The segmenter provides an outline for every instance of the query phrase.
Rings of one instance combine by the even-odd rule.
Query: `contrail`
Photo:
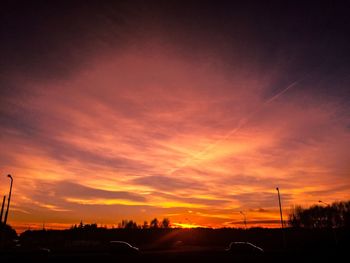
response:
[[[303,77],[303,78],[299,80],[294,82],[289,85],[283,90],[275,95],[265,102],[261,108],[262,108],[266,105],[270,103],[278,98],[286,92],[291,88],[293,87],[303,80],[306,77]]]
[[[259,107],[254,111],[250,113],[247,117],[241,119],[236,127],[228,132],[225,136],[219,139],[195,155],[187,159],[184,163],[177,167],[171,170],[167,173],[169,175],[181,169],[190,165],[190,164],[198,159],[214,148],[222,142],[226,140],[233,135],[238,132],[241,128],[245,126],[252,117],[259,112],[266,106],[277,99],[285,93],[290,89],[298,84],[305,79],[308,74],[309,76],[309,73],[308,73],[298,80],[293,82],[281,91],[267,100]]]

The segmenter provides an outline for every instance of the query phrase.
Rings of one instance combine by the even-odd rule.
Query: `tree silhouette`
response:
[[[168,218],[164,218],[161,223],[161,227],[164,228],[170,228],[170,220]]]
[[[292,212],[289,216],[289,218],[288,222],[291,227],[297,228],[301,227],[301,216],[303,209],[301,206],[295,206],[293,211]]]
[[[144,221],[143,226],[142,224],[142,229],[146,229],[149,228],[149,225],[147,221]]]
[[[4,223],[0,222],[0,240],[2,244],[0,244],[0,248],[8,242],[10,242],[14,239],[17,238],[17,234],[15,230],[11,226],[7,224],[5,225]]]
[[[150,228],[158,228],[159,226],[159,222],[157,218],[154,218],[150,223]]]
[[[335,202],[330,205],[325,206],[315,205],[305,209],[300,206],[296,206],[292,212],[289,216],[289,220],[288,222],[291,227],[318,228],[329,228],[350,227],[350,201],[345,202]]]
[[[132,220],[124,220],[126,219],[122,220],[122,222],[118,224],[118,228],[131,229],[136,229],[138,228],[137,223]]]

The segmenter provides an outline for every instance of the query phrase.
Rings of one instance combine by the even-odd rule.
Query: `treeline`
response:
[[[164,218],[164,219],[160,221],[156,218],[152,219],[149,224],[148,221],[144,221],[142,225],[138,224],[134,221],[125,219],[118,223],[118,228],[123,229],[153,229],[162,228],[166,229],[171,227],[171,224],[169,219],[168,218]],[[74,224],[71,228],[72,229],[83,229],[87,230],[92,229],[97,229],[98,225],[95,223],[89,224],[85,224],[81,221],[79,225]]]
[[[294,228],[340,228],[344,227],[349,228],[350,226],[350,201],[343,201],[341,202],[335,202],[329,205],[314,205],[308,208],[303,208],[300,206],[296,206],[293,210],[289,216],[288,225]]]
[[[143,221],[145,222],[141,225],[138,225],[137,223],[132,220],[123,220],[118,224],[118,228],[131,229],[138,229],[143,228],[141,229],[154,228],[152,229],[159,228],[169,228],[171,227],[170,220],[167,218],[165,218],[161,221],[160,221],[156,218],[152,219],[149,224],[148,221]]]

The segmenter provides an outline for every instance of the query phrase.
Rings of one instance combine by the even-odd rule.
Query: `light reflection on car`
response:
[[[139,248],[135,247],[128,243],[124,241],[110,241],[109,244],[109,251],[112,253],[119,254],[123,254],[136,255],[140,253]]]

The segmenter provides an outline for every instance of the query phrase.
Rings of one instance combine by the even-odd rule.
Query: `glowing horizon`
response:
[[[9,194],[7,174],[12,174],[14,179],[13,194],[8,222],[19,230],[28,227],[39,228],[43,225],[61,228],[83,222],[110,226],[117,225],[122,219],[131,219],[141,224],[146,220],[168,218],[175,226],[244,227],[241,211],[245,212],[249,226],[279,227],[279,211],[276,187],[280,187],[283,207],[284,220],[288,220],[288,213],[294,205],[310,206],[322,200],[328,203],[350,199],[350,162],[348,151],[350,146],[349,113],[346,90],[349,80],[341,71],[332,71],[314,57],[304,58],[298,52],[311,47],[306,40],[300,39],[304,46],[290,56],[288,52],[295,49],[294,44],[286,41],[274,54],[265,44],[278,38],[275,34],[260,36],[244,18],[227,18],[235,28],[225,27],[218,20],[210,21],[211,14],[204,13],[207,32],[202,32],[189,17],[192,26],[185,27],[182,20],[163,17],[163,13],[152,9],[138,10],[128,7],[123,16],[125,20],[122,26],[110,18],[108,11],[103,9],[100,23],[79,24],[78,31],[90,41],[80,43],[78,36],[66,32],[59,17],[53,18],[48,27],[41,29],[49,35],[51,22],[59,21],[57,36],[47,39],[45,34],[31,40],[35,43],[47,40],[49,48],[43,55],[33,47],[25,56],[30,62],[25,68],[21,63],[8,61],[9,68],[3,76],[4,89],[1,97],[0,142],[4,150],[0,152],[0,196]],[[152,19],[168,22],[174,36],[168,33],[161,23]],[[214,24],[212,29],[207,25],[208,21]],[[63,49],[55,42],[67,45]],[[78,12],[83,22],[86,17]]]

